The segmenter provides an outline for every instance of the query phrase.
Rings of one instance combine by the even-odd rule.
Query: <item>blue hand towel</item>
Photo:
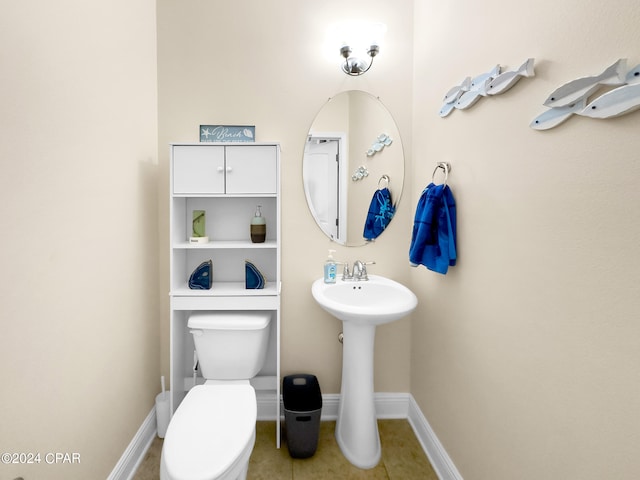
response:
[[[449,187],[444,185],[435,186],[432,182],[423,191],[416,208],[411,244],[409,252],[409,259],[412,266],[424,265],[428,269],[446,275],[449,266],[454,266],[457,258],[456,239],[456,216],[455,201]]]
[[[395,212],[395,208],[392,203],[390,190],[386,188],[376,190],[371,201],[365,222],[363,235],[366,240],[371,241],[378,237],[386,228],[393,217]]]

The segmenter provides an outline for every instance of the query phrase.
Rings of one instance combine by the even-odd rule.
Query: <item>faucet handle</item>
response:
[[[367,277],[367,273],[366,266],[369,265],[376,264],[376,262],[374,261],[368,261],[366,262],[362,262],[362,272],[365,277]]]
[[[350,272],[349,269],[349,264],[348,262],[344,262],[343,265],[344,265],[343,269],[342,280],[350,279],[354,277],[353,276]]]

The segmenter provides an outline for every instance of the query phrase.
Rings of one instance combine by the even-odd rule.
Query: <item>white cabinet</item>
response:
[[[277,190],[277,147],[266,145],[249,146],[245,145],[232,147],[220,146],[184,145],[175,145],[173,149],[174,154],[173,171],[173,193],[177,195],[184,194],[275,194]]]
[[[225,174],[225,146],[213,146],[205,149],[195,145],[175,145],[172,149],[172,191],[174,195],[189,194],[209,194],[224,193]]]
[[[170,298],[171,412],[175,411],[191,386],[203,380],[194,376],[194,344],[187,327],[188,316],[192,311],[212,310],[256,310],[272,312],[270,343],[267,360],[262,370],[252,382],[258,396],[259,418],[277,418],[277,443],[279,447],[280,349],[280,206],[279,177],[279,145],[270,143],[198,143],[198,144],[171,144],[170,187]],[[207,260],[213,261],[212,288],[208,290],[193,290],[188,287],[189,276],[198,265]],[[256,209],[259,204],[267,225],[267,234],[265,243],[252,243],[250,237],[250,222]],[[264,289],[245,289],[245,263],[246,259],[254,264],[267,280]],[[205,235],[209,237],[209,243],[191,243],[193,210],[205,211]],[[265,405],[272,406],[274,412],[260,412]]]

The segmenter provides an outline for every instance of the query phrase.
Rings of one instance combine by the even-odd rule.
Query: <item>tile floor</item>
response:
[[[407,420],[378,420],[382,449],[382,460],[374,469],[362,470],[353,466],[345,459],[336,443],[334,435],[335,422],[321,422],[317,451],[313,457],[306,459],[291,459],[284,441],[280,450],[275,448],[275,422],[257,422],[257,436],[249,467],[248,480],[343,480],[377,479],[384,480],[438,480],[438,479]],[[162,440],[156,437],[133,480],[158,480]]]

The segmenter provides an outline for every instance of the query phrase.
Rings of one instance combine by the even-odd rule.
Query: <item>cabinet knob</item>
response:
[[[228,166],[226,168],[227,173],[228,172],[232,172],[232,167]]]
[[[217,168],[217,172],[219,173],[223,173],[224,171],[224,167],[220,166],[218,167]]]

